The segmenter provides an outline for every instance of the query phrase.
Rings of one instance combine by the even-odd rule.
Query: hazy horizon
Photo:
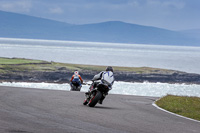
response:
[[[196,0],[167,0],[169,1],[161,0],[92,0],[94,1],[86,0],[75,0],[77,1],[69,0],[56,0],[58,1],[50,0],[8,0],[0,0],[0,10],[10,12],[18,13],[27,15],[59,21],[68,23],[73,24],[87,24],[104,22],[109,21],[120,21],[135,24],[147,26],[151,26],[161,28],[172,30],[200,29],[200,19],[199,15],[200,9],[198,5],[200,5],[200,1]]]

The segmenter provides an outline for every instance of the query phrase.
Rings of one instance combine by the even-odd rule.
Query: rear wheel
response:
[[[94,94],[94,97],[90,100],[88,105],[91,107],[94,107],[101,98],[102,97],[102,93],[98,91],[97,91],[95,96]]]
[[[76,87],[73,85],[71,85],[71,87],[70,91],[76,91]]]
[[[80,91],[81,90],[81,86],[78,86],[77,89],[77,91]]]

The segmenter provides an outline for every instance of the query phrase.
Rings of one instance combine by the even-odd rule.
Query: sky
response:
[[[24,14],[39,17],[51,19],[59,21],[66,22],[72,24],[86,24],[103,22],[108,21],[121,21],[129,23],[151,26],[173,30],[200,29],[200,0],[0,0],[0,10]]]

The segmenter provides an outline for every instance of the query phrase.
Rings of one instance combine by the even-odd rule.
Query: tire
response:
[[[102,97],[102,93],[98,91],[97,91],[96,95],[90,100],[88,105],[90,106],[88,107],[94,107],[101,98]]]
[[[86,98],[83,103],[83,105],[87,105],[88,104],[88,100]]]
[[[81,89],[81,87],[77,87],[77,91],[80,91]]]
[[[71,91],[80,91],[80,88],[76,87],[77,86],[72,86],[70,90]]]
[[[75,91],[74,86],[71,86],[71,87],[70,91]]]

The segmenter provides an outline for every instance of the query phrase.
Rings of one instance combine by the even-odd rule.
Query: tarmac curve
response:
[[[158,97],[149,97],[125,95],[117,95],[111,94],[107,96],[102,105],[98,104],[93,108],[83,105],[84,96],[84,92],[75,92],[51,90],[25,88],[9,87],[0,86],[0,133],[89,133],[87,132],[96,133],[166,133],[200,133],[200,123],[179,117],[165,112],[151,105]]]

